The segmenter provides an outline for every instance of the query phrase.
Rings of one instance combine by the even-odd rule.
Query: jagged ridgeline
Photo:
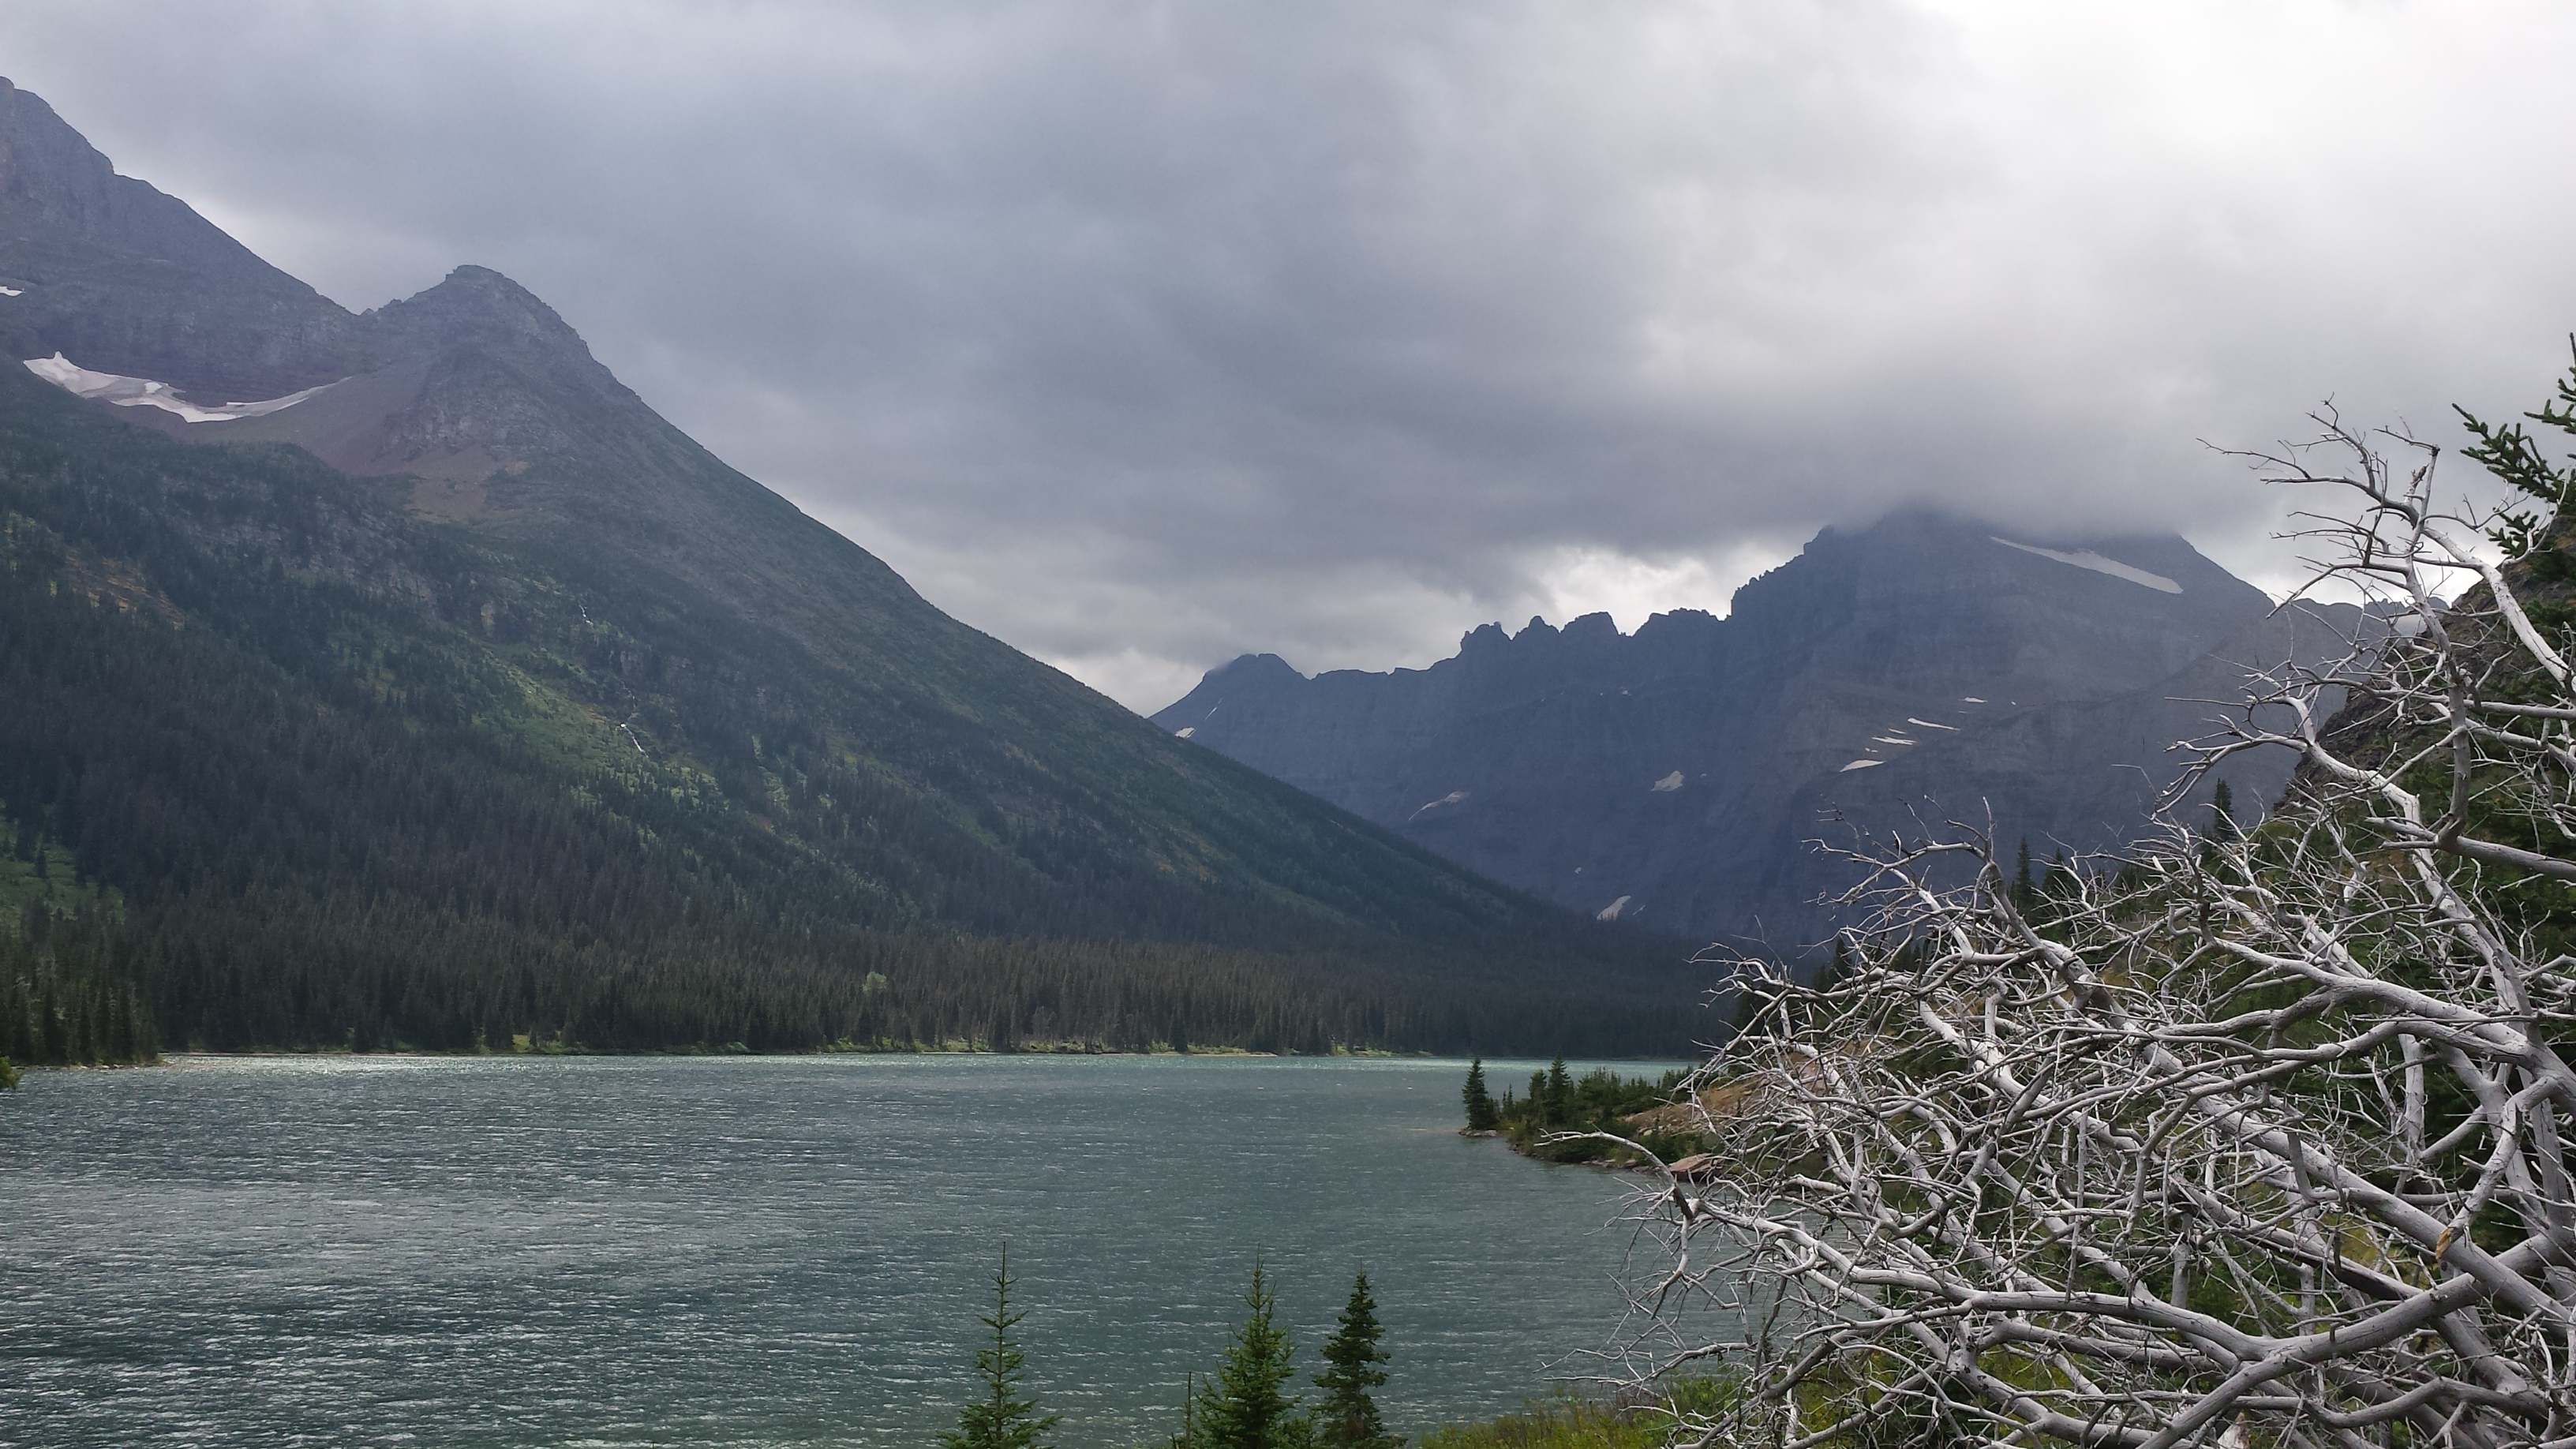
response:
[[[802,1048],[1032,1042],[1647,1053],[1708,1034],[1688,945],[1543,906],[1230,760],[1172,738],[1067,677],[939,614],[881,563],[704,452],[616,382],[551,310],[497,274],[467,267],[419,298],[354,316],[272,270],[175,201],[113,172],[39,101],[1,85],[0,337],[53,370],[0,367],[0,839],[0,920],[15,1054],[39,1060],[113,1056],[114,1026],[81,1029],[102,1047],[43,1047],[78,989],[145,1005],[128,1047]],[[133,405],[144,378],[185,403]],[[322,387],[292,406],[230,405]],[[112,372],[125,392],[74,394]]]

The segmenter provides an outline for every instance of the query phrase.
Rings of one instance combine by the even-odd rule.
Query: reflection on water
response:
[[[1183,1374],[1213,1366],[1256,1251],[1275,1269],[1308,1367],[1357,1266],[1369,1269],[1395,1358],[1383,1400],[1396,1430],[1507,1409],[1611,1339],[1630,1231],[1614,1224],[1630,1180],[1588,1169],[1541,1166],[1454,1134],[1463,1063],[1157,1058],[868,1058],[775,1059],[189,1059],[164,1070],[36,1074],[0,1104],[0,1435],[5,1444],[917,1444],[953,1421],[997,1244],[1008,1239],[1024,1299],[1031,1382],[1070,1446],[1132,1444],[1172,1432]],[[1529,1067],[1494,1064],[1498,1084]]]

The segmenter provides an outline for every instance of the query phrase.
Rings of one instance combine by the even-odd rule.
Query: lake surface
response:
[[[841,1057],[700,1059],[188,1059],[154,1070],[36,1073],[0,1102],[0,1443],[25,1446],[177,1444],[923,1445],[955,1421],[999,1244],[1010,1242],[1032,1391],[1064,1419],[1056,1439],[1067,1447],[1139,1444],[1174,1432],[1184,1374],[1216,1365],[1257,1252],[1276,1273],[1306,1372],[1359,1266],[1369,1270],[1394,1359],[1381,1402],[1398,1432],[1509,1410],[1613,1340],[1631,1231],[1616,1222],[1633,1178],[1535,1163],[1455,1134],[1463,1062],[1207,1058]],[[1497,1091],[1530,1064],[1488,1064]]]

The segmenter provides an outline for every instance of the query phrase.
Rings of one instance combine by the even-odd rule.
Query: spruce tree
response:
[[[995,1311],[977,1319],[991,1330],[991,1343],[977,1351],[975,1362],[986,1395],[962,1406],[957,1430],[939,1437],[940,1449],[1045,1449],[1042,1440],[1060,1416],[1040,1414],[1034,1401],[1020,1396],[1023,1355],[1010,1332],[1026,1315],[1010,1308],[1008,1297],[1011,1284],[1005,1244],[994,1281],[996,1292]]]
[[[1481,1058],[1473,1059],[1463,1090],[1466,1130],[1470,1132],[1485,1132],[1495,1130],[1499,1123],[1499,1115],[1495,1104],[1487,1089],[1481,1066]]]
[[[1553,1129],[1570,1123],[1574,1105],[1574,1088],[1563,1054],[1559,1054],[1553,1060],[1547,1072],[1544,1085],[1545,1099],[1542,1109],[1542,1124]]]
[[[2229,842],[2238,838],[2240,831],[2235,819],[2232,791],[2227,781],[2222,778],[2217,782],[2213,792],[2211,837],[2221,842]]]
[[[1316,1443],[1324,1449],[1395,1449],[1403,1440],[1387,1433],[1370,1390],[1386,1383],[1388,1373],[1378,1366],[1390,1357],[1380,1345],[1381,1332],[1365,1271],[1357,1274],[1348,1300],[1339,1317],[1337,1329],[1321,1350],[1328,1367],[1312,1379],[1325,1393],[1315,1413]]]
[[[2011,889],[2011,898],[2016,909],[2026,913],[2031,909],[2035,898],[2028,841],[2025,835],[2019,842],[2015,877]]]
[[[1199,1449],[1302,1449],[1311,1439],[1310,1425],[1297,1411],[1297,1400],[1284,1391],[1291,1378],[1293,1345],[1288,1329],[1276,1320],[1275,1290],[1257,1259],[1246,1299],[1250,1312],[1233,1338],[1210,1391],[1200,1401],[1194,1426]]]

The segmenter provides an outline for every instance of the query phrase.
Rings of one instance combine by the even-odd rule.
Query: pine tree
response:
[[[1182,1424],[1179,1433],[1169,1441],[1169,1449],[1199,1449],[1200,1443],[1196,1424],[1197,1382],[1195,1374],[1187,1374],[1185,1378]]]
[[[1328,1449],[1395,1449],[1403,1440],[1387,1433],[1370,1390],[1386,1383],[1388,1373],[1378,1366],[1390,1357],[1380,1345],[1381,1329],[1364,1270],[1355,1276],[1351,1294],[1339,1317],[1337,1329],[1321,1350],[1328,1368],[1313,1376],[1313,1382],[1326,1392],[1315,1414],[1317,1444]]]
[[[1290,1331],[1276,1320],[1275,1292],[1261,1264],[1256,1260],[1246,1301],[1250,1311],[1233,1339],[1210,1392],[1201,1400],[1195,1428],[1200,1449],[1302,1449],[1311,1439],[1310,1425],[1297,1411],[1297,1400],[1283,1391],[1293,1375]]]
[[[1486,1132],[1495,1130],[1499,1124],[1499,1115],[1495,1104],[1487,1089],[1481,1065],[1481,1058],[1473,1059],[1463,1090],[1466,1130],[1470,1132]]]
[[[995,1278],[996,1300],[994,1312],[977,1319],[993,1332],[990,1346],[978,1349],[975,1362],[987,1396],[962,1406],[957,1430],[939,1437],[940,1449],[1045,1449],[1042,1440],[1060,1416],[1038,1414],[1036,1403],[1019,1395],[1024,1358],[1010,1331],[1027,1315],[1010,1309],[1008,1297],[1011,1284],[1005,1244]]]
[[[1563,1054],[1559,1054],[1553,1060],[1546,1074],[1544,1086],[1545,1098],[1541,1105],[1542,1123],[1549,1128],[1563,1127],[1571,1121],[1574,1104],[1574,1088]]]
[[[2212,799],[2212,819],[2211,834],[2214,839],[2224,843],[2239,838],[2240,830],[2235,818],[2232,791],[2227,781],[2222,778],[2216,784]]]
[[[2035,898],[2028,841],[2026,836],[2021,838],[2018,848],[2016,872],[2011,891],[2012,902],[2017,909],[2027,913],[2033,905]]]

